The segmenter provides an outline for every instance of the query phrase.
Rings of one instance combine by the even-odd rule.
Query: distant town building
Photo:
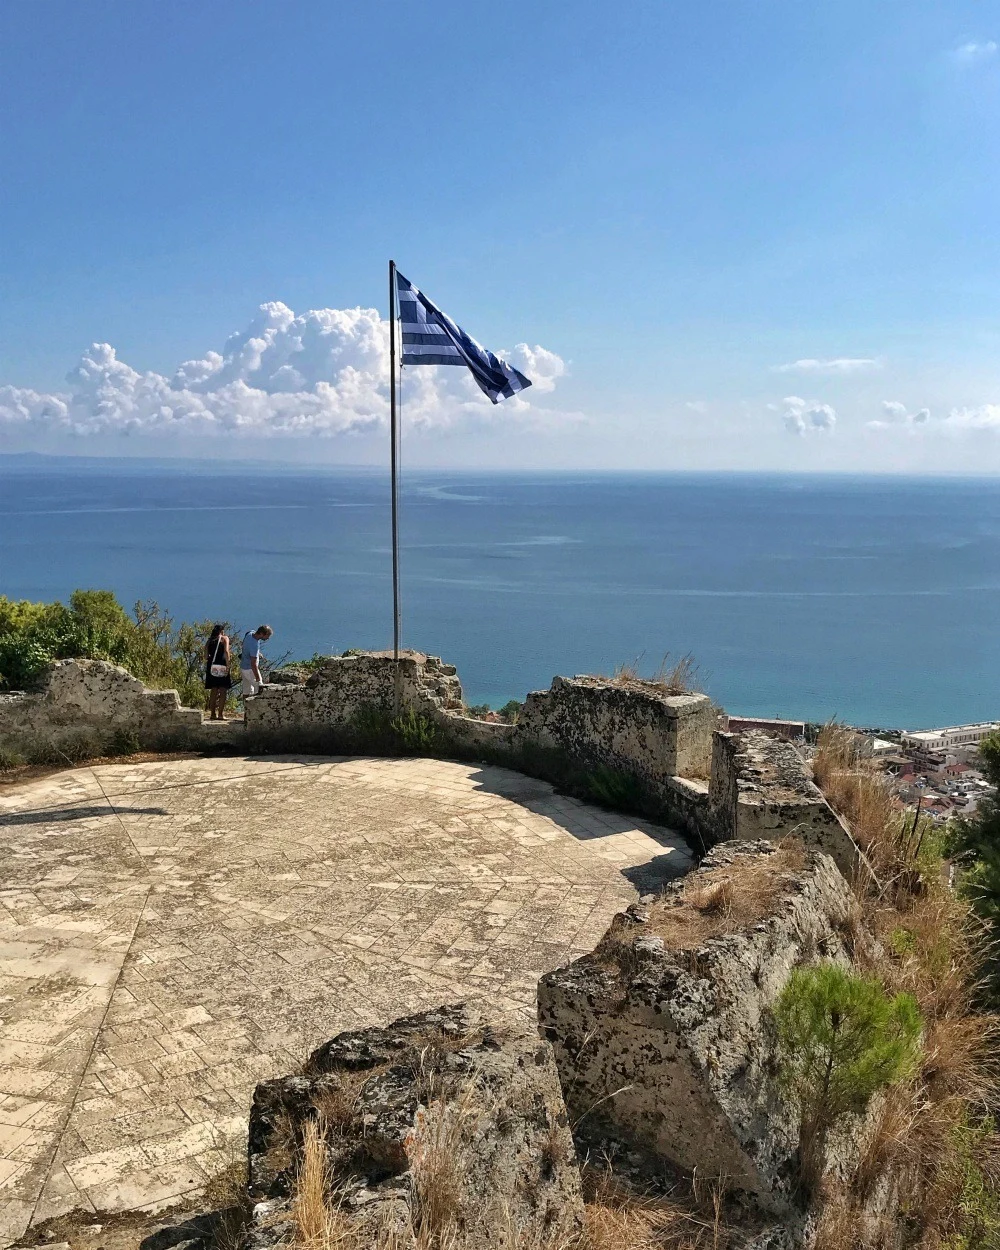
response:
[[[898,752],[899,744],[893,741],[881,738],[875,735],[865,735],[862,740],[861,749],[862,753],[868,756],[886,756]]]
[[[775,719],[752,718],[728,716],[728,731],[736,733],[746,730],[760,730],[772,736],[788,740],[795,740],[805,736],[805,722]]]
[[[1000,728],[1000,722],[985,722],[981,723],[921,731],[905,732],[901,735],[902,745],[919,750],[937,752],[963,747],[975,747],[986,737]]]

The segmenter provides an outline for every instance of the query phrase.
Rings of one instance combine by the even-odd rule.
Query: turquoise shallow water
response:
[[[1000,481],[734,475],[489,474],[407,473],[402,500],[404,643],[440,654],[459,666],[469,701],[499,703],[548,684],[554,674],[606,670],[637,657],[648,670],[665,654],[695,653],[705,688],[731,711],[915,727],[1000,716]],[[153,597],[179,617],[226,617],[250,626],[266,619],[276,630],[272,653],[384,646],[392,640],[387,481],[375,473],[152,466],[126,461],[48,461],[0,457],[0,594],[33,598],[65,597],[76,586],[112,587],[125,602]]]

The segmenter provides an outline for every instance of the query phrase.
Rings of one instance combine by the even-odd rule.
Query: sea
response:
[[[647,674],[690,654],[702,688],[732,713],[910,729],[1000,718],[1000,480],[705,473],[486,473],[409,470],[403,476],[400,499],[402,642],[457,664],[468,703],[499,705],[549,685],[555,674],[606,673],[628,664]],[[0,594],[35,600],[65,599],[75,588],[111,588],[125,604],[154,599],[177,619],[224,619],[243,631],[266,622],[274,628],[269,654],[293,658],[392,645],[392,605],[389,488],[387,476],[373,470],[0,456]]]

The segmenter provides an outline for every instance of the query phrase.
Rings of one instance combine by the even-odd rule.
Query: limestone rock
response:
[[[399,1020],[385,1028],[342,1033],[313,1053],[300,1075],[263,1083],[255,1090],[249,1133],[250,1195],[255,1204],[252,1245],[263,1248],[287,1238],[293,1216],[291,1198],[308,1125],[313,1122],[324,1135],[331,1186],[338,1193],[342,1216],[365,1227],[388,1223],[404,1226],[434,1219],[434,1211],[447,1206],[462,1247],[497,1250],[514,1230],[575,1233],[582,1227],[583,1210],[580,1177],[551,1047],[532,1033],[496,1032],[461,1004]]]
[[[290,685],[295,686],[304,684],[306,680],[306,674],[303,670],[292,667],[276,669],[270,670],[267,675],[267,685]]]
[[[777,1079],[770,1009],[795,966],[822,958],[846,960],[839,931],[850,905],[847,884],[828,855],[791,846],[778,848],[767,842],[731,842],[715,848],[697,872],[669,887],[640,926],[632,915],[619,915],[594,953],[544,976],[539,987],[539,1029],[553,1044],[568,1111],[580,1141],[591,1147],[612,1139],[643,1155],[652,1169],[667,1167],[707,1180],[724,1177],[765,1212],[788,1213],[793,1193],[798,1123]]]
[[[812,779],[811,771],[792,743],[771,737],[760,731],[746,731],[736,734],[718,732],[714,735],[709,808],[716,834],[721,840],[766,838],[777,841],[790,834],[830,855],[849,879],[859,866],[859,851],[844,823],[837,817]]]
[[[518,739],[564,750],[573,758],[592,765],[604,765],[629,772],[658,788],[671,775],[708,772],[717,713],[707,696],[701,694],[667,695],[650,683],[637,682],[627,685],[600,677],[578,676],[573,678],[555,677],[549,691],[529,693],[518,721]]]

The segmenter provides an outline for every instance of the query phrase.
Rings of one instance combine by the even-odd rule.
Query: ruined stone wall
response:
[[[149,690],[125,669],[105,661],[75,659],[55,662],[51,667],[44,689],[39,693],[18,693],[0,696],[0,739],[12,739],[26,735],[49,733],[70,728],[89,728],[99,733],[127,730],[143,745],[198,743],[202,740],[202,714],[199,709],[183,708],[176,690]]]
[[[569,1244],[595,1216],[583,1206],[580,1160],[611,1176],[609,1193],[667,1194],[674,1205],[716,1190],[716,1240],[737,1250],[803,1250],[814,1245],[826,1197],[851,1183],[878,1116],[878,1105],[837,1119],[824,1142],[817,1189],[811,1193],[801,1186],[800,1113],[776,1062],[773,1008],[794,969],[825,961],[849,967],[850,890],[828,855],[795,847],[737,841],[716,848],[697,871],[648,906],[633,905],[618,917],[593,953],[543,976],[538,987],[538,1035],[490,1023],[489,1008],[455,1004],[379,1027],[341,1034],[316,1049],[297,1074],[257,1085],[249,1125],[249,1250],[276,1250],[295,1234],[294,1187],[307,1136],[318,1127],[326,1136],[328,1185],[353,1236],[366,1243],[374,1228],[409,1227],[419,1209],[428,1151],[440,1148],[452,1163],[455,1243],[477,1250],[509,1245],[512,1228],[524,1245]],[[864,1203],[888,1250],[898,1247],[893,1197],[872,1193]]]
[[[808,846],[825,850],[834,860],[844,875],[850,877],[858,865],[858,850],[845,824],[837,817],[813,781],[808,766],[792,744],[755,730],[737,734],[716,732],[714,739],[709,802],[709,828],[715,830],[718,841],[767,839],[777,842],[788,836],[797,836]]]
[[[554,678],[550,691],[529,694],[517,727],[518,741],[559,747],[580,761],[630,772],[657,787],[670,775],[707,778],[711,761],[712,735],[719,714],[704,694],[666,695],[639,682],[624,684],[597,677]]]
[[[397,665],[390,653],[371,653],[329,658],[301,684],[266,685],[259,695],[248,703],[248,726],[253,730],[272,731],[306,727],[334,727],[348,725],[365,709],[393,712],[398,687],[400,706],[425,714],[432,714],[438,710],[462,708],[462,690],[454,666],[444,664],[436,657],[409,651],[402,653]]]
[[[404,651],[397,665],[391,652],[374,652],[330,658],[301,683],[269,685],[247,703],[247,726],[253,739],[264,742],[293,741],[297,735],[347,728],[372,711],[390,716],[396,707],[430,719],[454,748],[472,751],[511,745],[510,725],[479,721],[464,714],[463,692],[455,667],[422,652]]]

